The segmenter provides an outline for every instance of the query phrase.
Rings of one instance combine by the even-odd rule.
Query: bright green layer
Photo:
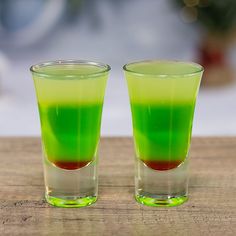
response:
[[[100,127],[102,108],[102,104],[78,105],[43,105],[39,104],[39,108],[41,121],[42,134],[42,138],[44,146],[44,150],[46,155],[51,162],[78,162],[91,161],[96,154],[100,133]]]
[[[202,73],[202,67],[196,64],[179,62],[157,61],[148,61],[146,62],[134,63],[126,66],[125,73],[128,85],[131,106],[135,144],[137,156],[143,160],[150,161],[183,161],[186,157],[189,147],[192,127],[192,123],[195,104]]]
[[[39,108],[41,124],[42,137],[45,154],[50,161],[55,162],[61,162],[61,166],[68,162],[73,163],[91,161],[96,154],[99,139],[102,107],[108,73],[104,68],[94,65],[77,64],[65,65],[54,65],[39,67],[35,67],[36,72],[33,72],[33,76],[36,90]]]
[[[138,104],[132,103],[131,106],[133,117],[134,134],[136,151],[138,157],[145,161],[183,161],[187,155],[188,150],[190,142],[194,104],[172,105],[150,105]]]

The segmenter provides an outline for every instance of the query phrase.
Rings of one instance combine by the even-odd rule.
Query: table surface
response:
[[[93,205],[85,208],[73,209],[56,208],[47,204],[44,199],[43,171],[41,157],[41,146],[39,138],[0,138],[0,182],[1,186],[0,195],[0,235],[169,235],[193,236],[198,235],[236,235],[236,138],[196,138],[192,139],[190,172],[189,201],[182,205],[172,208],[157,208],[143,206],[135,202],[133,197],[134,189],[134,173],[133,146],[131,138],[105,138],[101,139],[99,173],[99,200]]]

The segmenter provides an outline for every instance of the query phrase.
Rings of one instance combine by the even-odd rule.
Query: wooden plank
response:
[[[108,138],[102,139],[101,144],[99,172],[99,199],[97,203],[89,207],[77,209],[69,209],[55,208],[48,205],[43,198],[44,191],[43,174],[41,159],[41,146],[39,138],[0,138],[0,235],[132,235],[208,235],[236,235],[236,138],[194,138],[190,154],[191,158],[190,195],[189,201],[181,206],[173,208],[157,208],[142,206],[135,202],[133,198],[134,185],[133,176],[134,171],[133,148],[132,140],[128,138]]]

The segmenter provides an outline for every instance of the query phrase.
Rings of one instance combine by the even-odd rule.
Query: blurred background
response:
[[[206,68],[196,108],[193,135],[236,135],[236,75],[235,71],[236,59],[236,0],[109,0],[0,0],[0,136],[19,136],[40,135],[39,120],[35,95],[29,67],[33,64],[44,61],[60,59],[82,59],[95,60],[110,64],[112,68],[105,98],[102,127],[102,135],[111,136],[132,135],[131,118],[127,90],[122,70],[122,65],[133,60],[156,59],[168,59],[194,61],[201,64]]]

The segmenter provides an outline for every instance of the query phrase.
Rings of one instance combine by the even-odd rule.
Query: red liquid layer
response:
[[[183,161],[151,161],[143,160],[144,163],[149,167],[155,170],[163,171],[172,169],[178,167],[181,163]]]
[[[70,170],[75,170],[83,167],[87,165],[90,161],[86,161],[74,162],[68,162],[58,161],[53,163],[55,164],[55,165],[60,168]]]

